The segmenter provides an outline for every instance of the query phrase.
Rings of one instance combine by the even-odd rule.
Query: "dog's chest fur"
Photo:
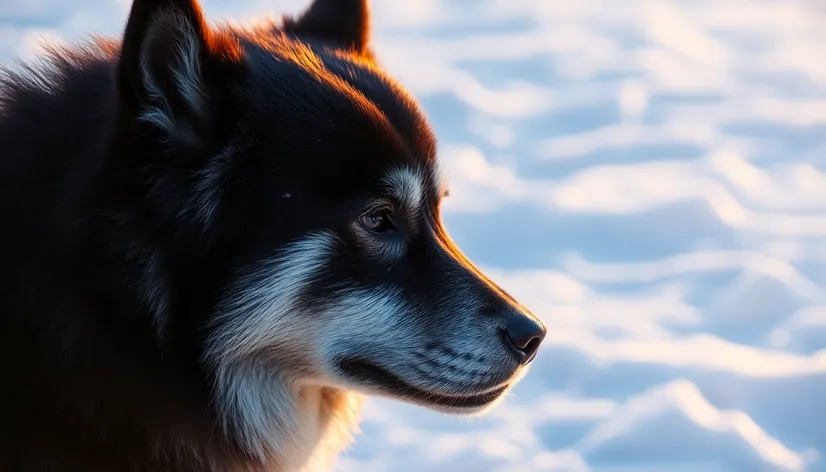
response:
[[[328,470],[340,451],[349,445],[356,430],[358,418],[364,398],[360,394],[324,388],[308,387],[301,391],[297,400],[299,417],[293,420],[298,427],[297,433],[289,443],[277,448],[280,456],[269,460],[267,472],[317,472]]]

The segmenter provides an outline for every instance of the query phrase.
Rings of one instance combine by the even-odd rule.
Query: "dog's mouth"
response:
[[[373,364],[359,359],[346,359],[339,362],[339,368],[351,378],[360,382],[369,384],[392,396],[409,399],[421,403],[460,409],[464,408],[468,409],[482,407],[491,403],[501,396],[507,390],[508,385],[502,386],[490,391],[465,395],[459,394],[452,395],[440,394],[424,390],[411,385],[392,373]]]

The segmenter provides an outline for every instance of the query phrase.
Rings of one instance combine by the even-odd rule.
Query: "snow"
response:
[[[739,470],[755,470],[769,467],[776,470],[799,470],[804,464],[803,458],[766,433],[743,411],[721,411],[707,401],[695,384],[686,380],[676,380],[665,385],[656,387],[628,400],[609,418],[594,428],[579,444],[579,448],[588,459],[595,462],[639,461],[643,457],[645,462],[665,462],[726,464]]]
[[[697,0],[375,0],[376,45],[380,59],[423,103],[439,136],[441,154],[451,177],[451,196],[445,205],[445,224],[468,256],[545,320],[551,332],[529,374],[500,407],[482,418],[461,419],[385,400],[369,401],[358,442],[338,461],[337,472],[406,471],[492,472],[529,471],[826,471],[826,344],[826,27],[826,7],[819,1]],[[31,55],[36,38],[74,38],[90,32],[114,34],[122,30],[128,0],[6,1],[0,10],[0,59]],[[298,12],[309,0],[207,0],[204,5],[209,18],[245,20],[272,11]]]

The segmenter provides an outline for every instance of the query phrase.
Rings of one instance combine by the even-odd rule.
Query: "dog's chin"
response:
[[[484,411],[497,402],[509,388],[509,384],[501,385],[491,389],[476,392],[445,394],[419,388],[403,380],[398,376],[369,362],[358,359],[348,359],[338,362],[338,368],[347,378],[363,388],[369,389],[371,393],[377,394],[426,407],[444,413],[464,415],[476,414]]]

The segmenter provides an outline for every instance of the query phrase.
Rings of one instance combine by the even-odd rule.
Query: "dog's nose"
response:
[[[542,341],[546,334],[546,328],[541,322],[525,315],[517,315],[509,318],[505,326],[504,333],[505,340],[512,350],[518,354],[521,364],[526,365],[530,363],[534,358]]]

